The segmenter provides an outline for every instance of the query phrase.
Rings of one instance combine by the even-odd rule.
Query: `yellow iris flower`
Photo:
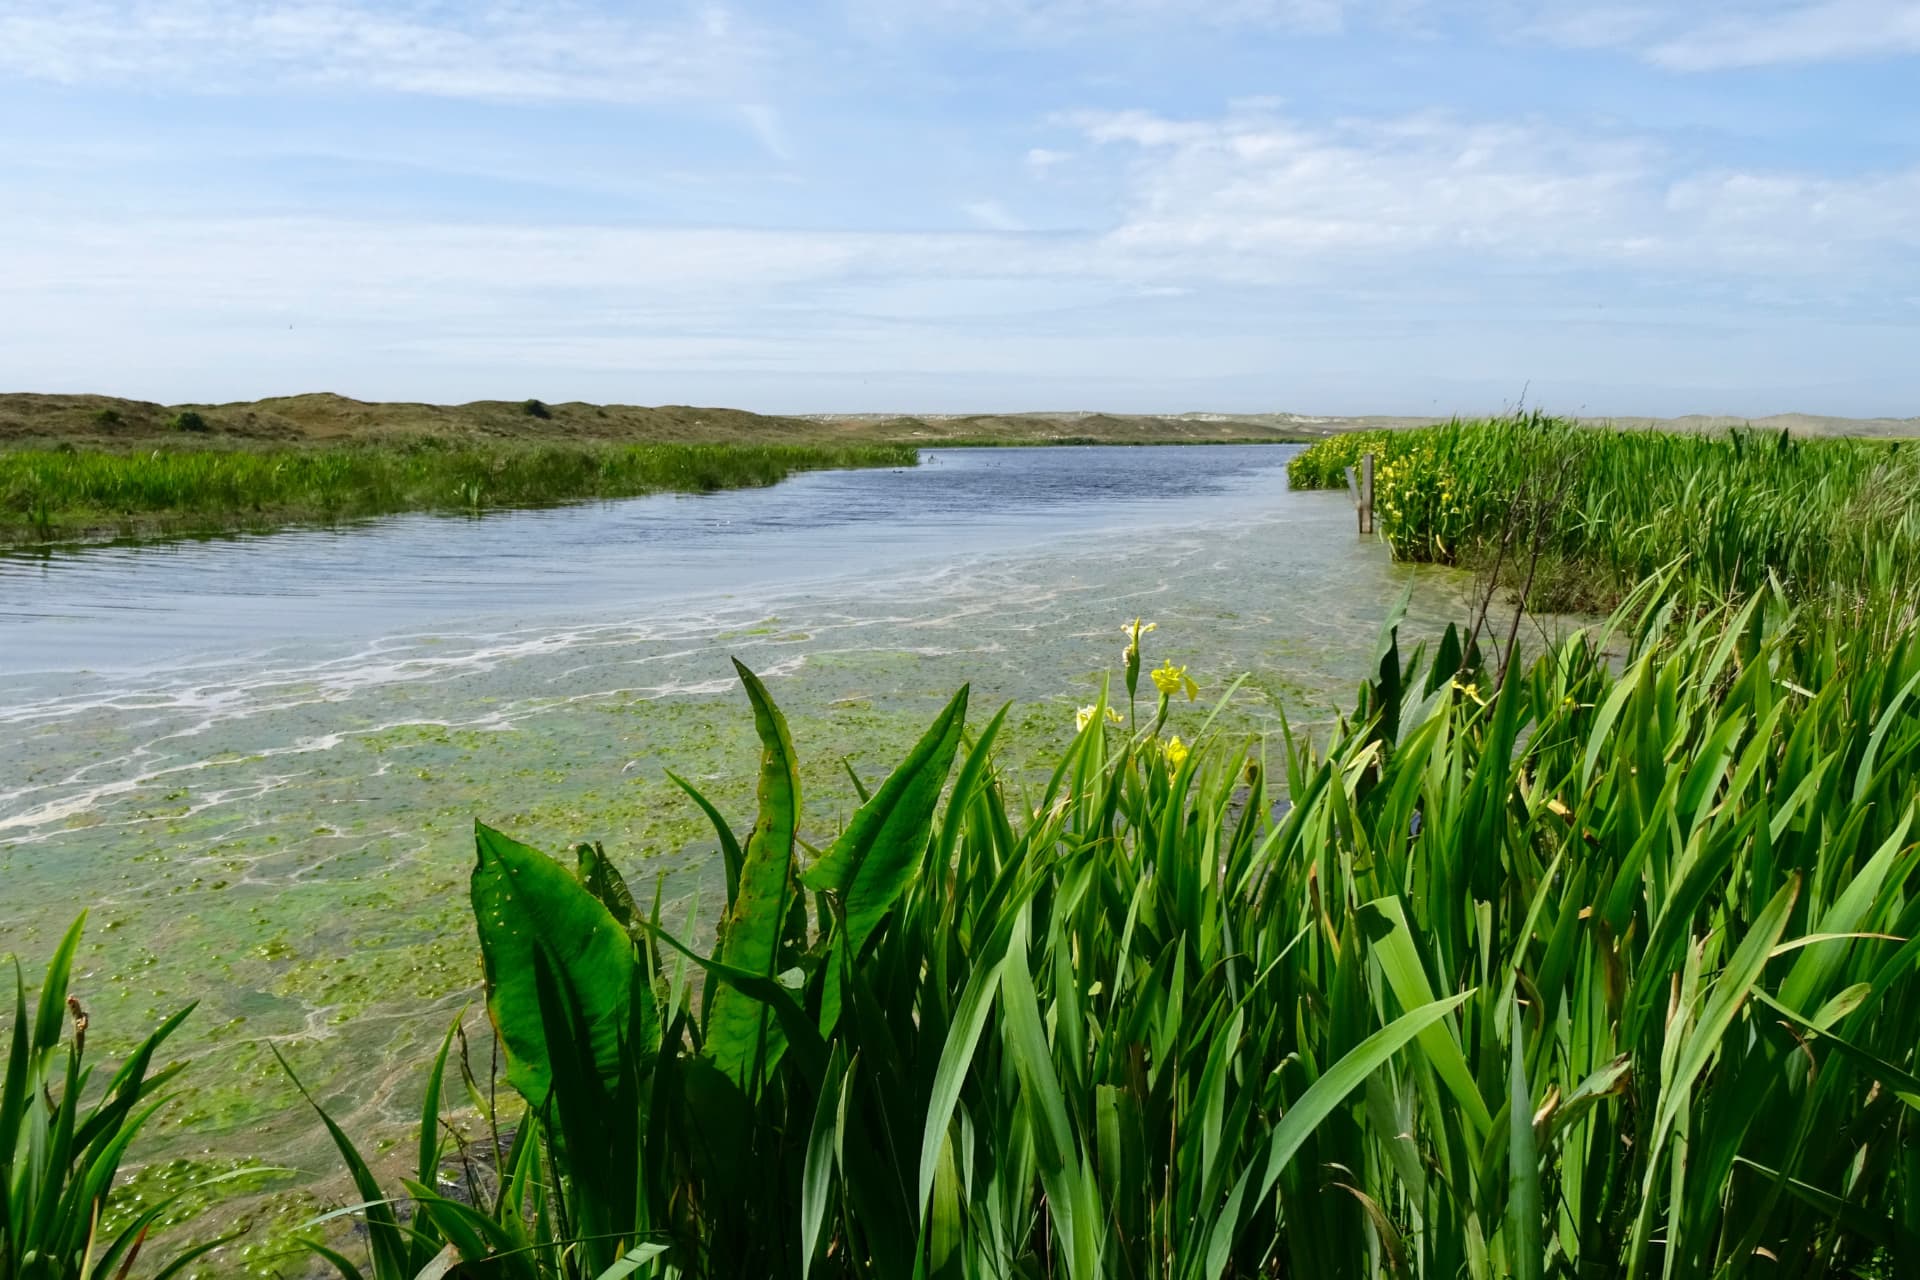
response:
[[[1123,632],[1128,638],[1128,645],[1123,651],[1122,657],[1123,663],[1130,664],[1135,661],[1138,655],[1140,637],[1157,629],[1157,623],[1143,622],[1141,618],[1137,617],[1122,627]]]
[[[1149,673],[1159,693],[1170,697],[1184,688],[1188,702],[1194,700],[1198,692],[1198,685],[1190,676],[1185,666],[1175,666],[1169,658],[1162,665]]]
[[[1177,734],[1168,739],[1162,750],[1170,772],[1177,773],[1190,754],[1190,750]]]

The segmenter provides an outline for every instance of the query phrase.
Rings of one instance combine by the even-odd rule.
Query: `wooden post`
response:
[[[1363,455],[1361,459],[1360,532],[1364,535],[1371,535],[1374,530],[1374,469],[1375,455],[1370,452]]]

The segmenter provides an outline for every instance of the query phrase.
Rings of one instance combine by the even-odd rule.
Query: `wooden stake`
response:
[[[1374,530],[1374,469],[1375,455],[1370,452],[1363,455],[1361,459],[1360,506],[1359,520],[1361,535],[1371,535]]]

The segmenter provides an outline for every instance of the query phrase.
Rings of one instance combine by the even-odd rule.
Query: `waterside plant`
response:
[[[913,466],[918,450],[894,445],[754,445],[456,444],[429,438],[401,443],[289,449],[159,450],[127,453],[69,449],[0,451],[0,544],[46,542],[80,537],[205,532],[336,521],[406,511],[468,511],[666,492],[700,492],[773,484],[797,472],[832,468]]]
[[[150,1231],[165,1218],[177,1195],[135,1207],[113,1201],[116,1183],[132,1142],[165,1101],[164,1088],[181,1066],[152,1070],[155,1055],[191,1010],[182,1010],[166,1020],[139,1045],[102,1088],[94,1086],[94,1068],[87,1060],[88,1013],[69,991],[72,966],[85,916],[65,934],[49,963],[32,1006],[16,959],[13,967],[15,994],[0,1087],[0,1280],[77,1280],[128,1276],[140,1259]],[[228,1241],[219,1237],[188,1249],[143,1273],[164,1280]]]
[[[1542,553],[1550,561],[1532,581],[1536,608],[1609,607],[1637,583],[1676,561],[1686,562],[1685,586],[1724,601],[1752,594],[1777,579],[1795,599],[1820,598],[1850,609],[1898,594],[1920,594],[1920,450],[1909,444],[1846,438],[1805,438],[1741,430],[1715,434],[1602,429],[1535,413],[1410,430],[1354,433],[1328,438],[1299,453],[1289,464],[1289,483],[1300,490],[1345,487],[1344,469],[1374,453],[1376,526],[1398,559],[1486,566],[1506,552]],[[1516,532],[1539,534],[1534,546],[1514,547]]]
[[[1174,751],[1168,694],[1130,731],[1097,703],[1054,773],[1027,795],[994,762],[1000,714],[970,733],[964,689],[842,831],[818,848],[806,842],[791,737],[764,685],[740,670],[763,746],[758,815],[745,839],[708,807],[727,866],[727,903],[712,951],[693,950],[590,844],[567,866],[482,826],[472,886],[488,999],[519,1103],[485,1121],[514,1133],[491,1204],[434,1184],[424,1136],[419,1176],[384,1196],[336,1129],[367,1206],[374,1277],[411,1276],[423,1250],[516,1276],[1669,1276],[1899,1274],[1920,1262],[1920,712],[1920,635],[1890,645],[1808,629],[1778,591],[1703,617],[1653,583],[1604,628],[1577,634],[1498,685],[1454,633],[1406,659],[1390,631],[1353,717],[1323,743],[1288,739],[1278,773],[1202,721]]]

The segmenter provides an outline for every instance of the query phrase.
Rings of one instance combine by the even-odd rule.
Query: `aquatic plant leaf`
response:
[[[325,1109],[311,1096],[273,1042],[269,1040],[268,1047],[301,1096],[320,1118],[348,1170],[352,1182],[361,1199],[376,1276],[384,1280],[406,1274],[407,1246],[393,1208],[355,1145]],[[308,1248],[331,1261],[329,1253],[310,1242],[303,1242]]]
[[[1509,1166],[1507,1216],[1507,1251],[1513,1280],[1538,1280],[1542,1267],[1542,1196],[1531,1095],[1526,1067],[1522,1019],[1518,1002],[1510,1002],[1509,1138],[1508,1143]]]
[[[843,906],[846,945],[856,956],[876,926],[920,868],[939,799],[964,729],[969,687],[963,686],[870,800],[857,811],[847,829],[827,853],[801,879],[808,888],[838,894]]]
[[[548,1013],[540,1007],[538,962],[543,962],[560,997],[572,1004],[569,1013],[603,1086],[612,1090],[622,1069],[622,1050],[633,1041],[635,963],[631,941],[607,908],[555,860],[482,824],[476,824],[477,861],[471,879],[471,892],[483,961],[488,1011],[507,1053],[507,1081],[537,1110],[545,1106],[553,1083],[553,1053],[548,1041]]]
[[[650,1242],[639,1245],[628,1251],[616,1262],[599,1273],[594,1280],[623,1280],[634,1273],[642,1266],[668,1253],[668,1245]]]
[[[1245,1211],[1268,1196],[1283,1170],[1322,1122],[1378,1068],[1427,1028],[1434,1026],[1473,995],[1472,990],[1413,1009],[1367,1037],[1314,1081],[1266,1136],[1264,1158],[1247,1166],[1208,1234],[1203,1275],[1218,1280],[1224,1272]]]
[[[708,818],[714,828],[722,856],[728,904],[733,902],[738,893],[743,854],[735,833],[713,804],[690,782],[671,770],[666,770],[667,776],[690,797]]]
[[[720,927],[718,958],[728,968],[770,978],[775,974],[784,922],[795,899],[794,844],[800,809],[800,787],[797,764],[785,719],[758,678],[736,659],[734,664],[751,703],[762,750],[758,789],[759,815],[745,847],[738,887]],[[708,1013],[705,1052],[719,1070],[751,1095],[757,1082],[777,1062],[784,1045],[782,1033],[768,1006],[731,983],[715,989]]]
[[[1396,898],[1382,898],[1361,908],[1373,920],[1383,921],[1387,927],[1371,939],[1371,950],[1401,1006],[1407,1010],[1432,1007],[1433,991],[1413,941],[1401,902]],[[1450,1025],[1434,1018],[1420,1028],[1420,1047],[1479,1133],[1483,1134],[1492,1127],[1493,1117],[1481,1095]],[[1370,932],[1376,930],[1369,920]]]
[[[844,1047],[836,1045],[816,1101],[816,1106],[806,1151],[801,1199],[802,1245],[801,1280],[808,1280],[818,1251],[827,1215],[835,1150],[843,1144],[838,1120],[844,1113],[844,1100],[850,1084],[850,1076]]]

